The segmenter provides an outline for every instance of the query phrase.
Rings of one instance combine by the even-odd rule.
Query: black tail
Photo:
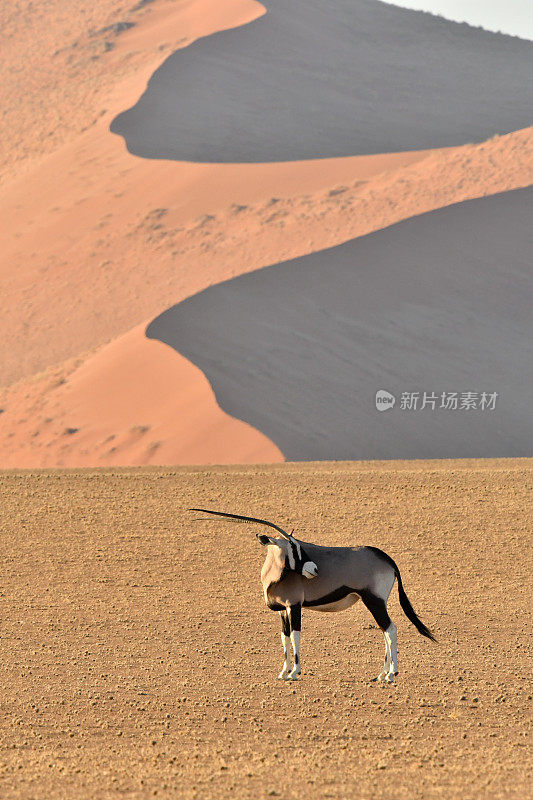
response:
[[[377,555],[393,567],[398,583],[398,590],[400,606],[409,620],[416,628],[420,634],[434,642],[437,642],[437,640],[429,628],[424,625],[415,612],[407,595],[404,589],[399,569],[393,559],[380,549],[372,547],[366,548],[371,550]]]
[[[398,590],[400,606],[411,623],[415,626],[419,633],[434,642],[437,641],[431,630],[427,628],[416,614],[404,589],[400,573],[396,566],[396,574],[398,585]]]

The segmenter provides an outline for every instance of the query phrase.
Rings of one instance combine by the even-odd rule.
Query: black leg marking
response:
[[[379,627],[385,632],[391,623],[391,620],[388,614],[385,601],[368,590],[358,591],[359,596],[374,618]]]
[[[289,611],[290,629],[296,631],[301,631],[301,604],[297,604],[290,606]]]
[[[288,615],[286,609],[280,613],[282,628],[282,632],[286,637],[290,637],[290,625]]]
[[[290,606],[288,610],[291,632],[301,632],[301,613],[302,607],[300,603]],[[300,674],[300,659],[297,650],[299,646],[295,646],[293,640],[294,669]]]

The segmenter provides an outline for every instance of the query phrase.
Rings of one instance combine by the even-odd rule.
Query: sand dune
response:
[[[197,38],[228,27],[242,25],[263,13],[264,9],[256,0],[197,0],[177,3],[172,0],[141,0],[124,5],[123,0],[30,0],[11,0],[0,8],[2,81],[0,85],[0,140],[0,174],[5,180],[34,169],[42,158],[72,141],[99,122],[105,121],[107,126],[120,109],[136,101],[153,72],[169,54]]]
[[[126,434],[148,410],[131,403],[148,380],[163,384],[170,362],[162,357],[151,360],[137,329],[171,306],[211,285],[246,272],[332,246],[434,208],[533,183],[533,128],[516,132],[479,144],[433,150],[266,164],[193,164],[149,161],[128,154],[121,139],[108,133],[111,120],[140,96],[150,75],[168,53],[216,30],[237,26],[242,34],[265,9],[251,0],[233,0],[223,5],[212,0],[181,4],[158,0],[127,12],[114,0],[106,0],[95,9],[82,0],[75,5],[80,17],[88,13],[85,28],[68,25],[72,5],[59,0],[42,8],[20,0],[7,28],[9,43],[2,55],[38,50],[43,68],[28,72],[30,61],[10,71],[0,91],[8,179],[0,196],[0,234],[3,244],[0,271],[2,356],[0,360],[0,463],[31,466],[99,463],[103,452],[109,463],[154,463],[161,459],[193,463],[221,459],[221,449],[209,453],[212,425],[222,425],[229,446],[232,421],[216,410],[209,385],[186,359],[176,360],[180,394],[190,380],[191,394],[205,411],[205,425],[196,417],[197,437],[190,438],[185,414],[171,419],[168,438],[158,434],[154,441],[165,442],[150,454]],[[150,408],[150,426],[161,431],[177,378]],[[126,411],[120,449],[102,448],[106,437],[118,434],[111,406],[122,403]],[[78,386],[85,387],[83,437],[64,437],[64,430],[80,427]],[[55,116],[35,115],[36,97],[42,95]],[[77,380],[77,372],[94,377],[94,414],[89,413],[93,388],[89,381]],[[8,132],[15,124],[20,110],[22,144]],[[25,16],[33,21],[34,39],[19,21]],[[54,428],[42,448],[43,423]],[[118,356],[132,360],[113,372]],[[265,439],[251,437],[252,447],[262,449]],[[114,402],[102,405],[102,385]],[[272,444],[269,458],[280,459],[279,450]],[[138,356],[123,343],[138,343]],[[180,408],[188,403],[181,393]]]
[[[196,165],[153,162],[130,157],[117,138],[109,136],[102,122],[6,188],[0,198],[0,231],[3,243],[0,270],[0,289],[5,300],[0,322],[3,355],[0,365],[0,385],[6,385],[99,346],[211,284],[266,265],[328,247],[433,208],[533,183],[533,128],[514,133],[480,144],[423,153],[405,153],[287,164],[243,165]],[[65,175],[60,185],[56,176]]]
[[[459,204],[415,218],[332,249],[270,267],[212,287],[165,312],[148,326],[147,335],[169,344],[200,367],[213,386],[219,404],[228,413],[253,425],[274,441],[289,460],[518,456],[528,455],[532,451],[531,398],[533,392],[531,308],[533,304],[531,273],[533,192],[531,188]],[[499,393],[495,409],[439,410],[442,393]],[[404,391],[437,396],[424,410],[400,409],[400,396]],[[375,393],[382,388],[397,396],[397,406],[383,414],[375,410]]]
[[[343,162],[359,171],[360,179],[315,192],[274,199],[272,192],[286,169],[284,186],[295,193],[300,181],[308,189],[327,178],[330,171],[344,168],[341,162],[254,166],[262,182],[247,184],[243,173],[230,166],[224,168],[228,182],[217,187],[214,176],[203,175],[198,187],[212,187],[213,214],[188,224],[179,219],[184,210],[168,189],[169,208],[165,214],[156,208],[133,229],[110,226],[108,246],[118,259],[107,267],[108,278],[100,290],[96,274],[90,286],[64,264],[61,283],[39,281],[33,298],[43,297],[41,316],[32,318],[33,329],[26,326],[23,315],[12,315],[13,329],[6,325],[5,338],[10,342],[12,362],[17,369],[16,354],[32,353],[41,358],[50,353],[47,326],[63,332],[65,338],[56,342],[66,352],[79,353],[81,334],[98,343],[104,324],[117,325],[113,314],[125,313],[124,324],[135,321],[149,304],[158,313],[168,300],[182,299],[208,285],[259,267],[365,234],[409,216],[457,200],[533,181],[532,130],[525,130],[478,145],[422,154],[398,165],[394,157],[363,157]],[[148,453],[142,443],[128,436],[129,424],[121,425],[121,448],[102,447],[107,435],[116,434],[115,423],[106,422],[101,387],[127,410],[132,405],[132,427],[144,424],[133,401],[146,380],[157,380],[162,387],[170,362],[156,360],[145,375],[146,360],[133,356],[132,364],[113,373],[107,366],[117,361],[114,350],[124,357],[127,352],[120,339],[114,339],[91,356],[82,354],[0,392],[0,452],[5,466],[53,466],[67,463],[93,465],[103,463],[131,464],[162,463],[163,455],[172,463],[199,463],[215,461],[222,451],[209,452],[213,418],[228,422],[227,416],[217,416],[209,383],[203,382],[205,419],[195,418],[197,436],[191,440],[186,416],[177,414],[170,423],[170,449],[161,447]],[[95,403],[100,419],[85,418],[82,437],[64,437],[64,430],[82,425],[78,413],[79,393],[70,390],[71,382],[89,359],[95,382]],[[156,174],[151,184],[142,169],[154,162],[139,162],[123,202],[139,204],[139,196],[133,197],[139,176],[146,177],[144,198],[150,203],[162,186]],[[151,425],[161,431],[156,441],[167,442],[161,427],[174,390],[172,381],[149,410]],[[179,359],[180,394],[191,378],[191,387],[199,387],[197,369],[185,359]],[[227,186],[237,187],[240,198],[247,197],[249,202],[218,211]],[[158,280],[147,284],[144,269],[155,258]],[[86,407],[90,406],[93,389],[83,380]],[[65,312],[76,299],[79,309],[65,322]],[[144,352],[142,338],[136,331],[131,338]],[[206,197],[200,189],[193,200],[200,204]],[[153,374],[158,364],[164,365],[161,377]],[[41,439],[52,420],[54,430]],[[181,424],[185,435],[178,447]],[[66,384],[58,396],[58,381]],[[379,164],[390,167],[379,173]],[[222,460],[232,461],[230,451]],[[88,314],[94,307],[99,317]],[[276,448],[271,458],[280,459]],[[109,433],[101,436],[102,424]]]
[[[3,353],[0,362],[0,387],[84,352],[135,326],[160,306],[152,307],[146,293],[146,261],[159,258],[153,239],[145,252],[133,241],[144,229],[143,222],[171,196],[182,211],[184,195],[190,197],[190,187],[204,176],[206,171],[175,167],[171,176],[164,164],[159,171],[128,155],[119,141],[109,134],[109,124],[118,111],[137,99],[148,79],[167,53],[226,26],[243,25],[263,10],[254,0],[230,0],[222,6],[215,0],[200,0],[183,4],[160,0],[152,4],[140,3],[126,11],[117,0],[103,0],[98,4],[77,0],[75,20],[69,24],[73,4],[65,0],[40,5],[24,0],[17,0],[17,6],[6,14],[5,39],[6,78],[0,86],[2,157],[5,179],[0,196],[0,293],[4,299],[0,324]],[[203,213],[203,204],[192,201],[184,213],[189,220]],[[28,56],[20,61],[20,51]]]
[[[257,181],[247,182],[248,167],[223,167],[209,175],[204,167],[191,165],[192,175],[181,169],[182,186],[193,187],[186,199],[198,208],[210,201],[212,213],[189,222],[179,191],[163,182],[163,172],[183,166],[140,161],[123,178],[124,198],[116,198],[109,189],[86,201],[85,219],[103,220],[109,207],[117,209],[116,223],[107,226],[103,245],[87,254],[87,241],[71,242],[68,261],[59,253],[79,216],[75,201],[66,204],[64,221],[54,240],[53,231],[32,232],[34,247],[40,246],[35,262],[25,261],[26,270],[16,274],[7,269],[4,286],[13,303],[2,314],[5,374],[23,374],[48,367],[43,375],[27,378],[0,392],[0,449],[3,466],[48,466],[65,464],[66,451],[69,464],[100,464],[103,452],[108,463],[130,464],[147,463],[147,451],[126,434],[130,428],[124,425],[121,449],[102,448],[106,437],[118,433],[106,420],[101,391],[95,391],[95,405],[101,417],[96,425],[88,419],[83,424],[83,438],[63,438],[65,429],[79,426],[76,394],[69,391],[70,381],[89,358],[96,386],[106,385],[106,392],[129,409],[137,390],[106,366],[117,361],[112,351],[126,355],[121,341],[114,338],[120,327],[138,326],[139,320],[218,281],[368,233],[414,214],[462,199],[529,183],[533,181],[532,130],[528,129],[484,143],[425,154],[402,154],[399,162],[394,155],[289,165],[252,166]],[[191,447],[175,447],[181,423],[188,432],[187,418],[176,414],[171,423],[171,449],[150,451],[148,463],[160,463],[164,453],[171,463],[203,463],[221,456],[209,451],[214,410],[212,392],[206,381],[202,408],[209,409],[204,422],[196,417],[196,439],[184,438]],[[179,364],[181,393],[191,377],[191,387],[199,386],[196,368],[183,358]],[[150,410],[151,424],[156,428],[165,417],[168,398],[163,390]],[[155,376],[144,375],[141,358],[122,368],[139,387]],[[118,172],[105,170],[105,138],[100,138],[102,151],[96,162],[103,179],[112,180]],[[44,197],[48,183],[43,180],[40,196],[24,197],[22,182],[19,193],[22,209]],[[39,266],[47,258],[58,260],[47,282],[39,276]],[[84,190],[83,181],[91,166],[76,174],[73,195]],[[53,420],[54,428],[43,449],[43,420]],[[107,336],[113,339],[92,356],[82,354]],[[157,264],[157,280],[146,280],[146,265]],[[333,174],[337,179],[332,187],[312,192],[313,187],[326,185]],[[352,171],[360,177],[342,184],[338,180]],[[224,203],[228,195],[242,201],[226,209]],[[4,219],[6,226],[18,211],[13,205]],[[92,388],[85,382],[86,404],[91,405]],[[283,184],[288,194],[280,197],[272,193]],[[56,396],[57,381],[66,382],[65,390]],[[143,348],[142,338],[135,333],[131,340]],[[120,154],[117,164],[127,165],[127,154]],[[143,424],[133,411],[132,427]],[[53,181],[53,170],[48,163],[48,181]],[[101,436],[102,423],[109,433]],[[232,461],[231,452],[221,460]],[[161,433],[156,441],[168,441]],[[149,173],[150,166],[163,170]],[[308,191],[298,196],[300,186]]]
[[[201,463],[275,462],[283,460],[282,454],[266,437],[246,424],[227,416],[216,403],[212,389],[200,370],[162,344],[148,340],[144,334],[146,325],[141,325],[90,356],[34,378],[32,382],[17,384],[5,393],[0,422],[0,446],[3,467],[64,466],[107,466],[119,464],[184,463],[193,452]]]
[[[296,160],[443,147],[481,140],[531,124],[533,43],[370,0],[284,0],[265,0],[266,13],[243,28],[220,32],[172,55],[154,74],[137,105],[115,118],[110,130],[125,137],[130,152],[146,157],[208,162],[256,162]]]
[[[257,213],[275,197],[298,197],[303,193],[323,192],[345,180],[360,181],[419,160],[425,154],[409,153],[290,165],[214,166],[150,162],[129,156],[117,138],[110,136],[103,122],[44,160],[40,166],[12,183],[0,196],[0,234],[4,243],[0,271],[0,290],[6,299],[0,324],[4,353],[0,366],[0,385],[5,385],[100,345],[161,311],[166,306],[235,273],[262,266],[279,258],[280,246],[278,226],[261,226]],[[257,248],[250,247],[251,230],[271,232]],[[298,237],[282,244],[296,253],[309,252]],[[59,174],[66,174],[59,185]]]

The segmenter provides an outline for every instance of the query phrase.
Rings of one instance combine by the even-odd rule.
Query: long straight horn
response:
[[[227,518],[241,522],[256,523],[268,526],[276,530],[290,542],[293,538],[293,537],[285,531],[282,528],[271,522],[263,519],[240,515],[223,512],[200,508],[190,508],[189,511],[196,511]]]

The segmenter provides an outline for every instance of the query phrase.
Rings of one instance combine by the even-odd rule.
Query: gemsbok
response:
[[[278,679],[295,681],[301,673],[300,651],[301,613],[302,608],[323,612],[335,612],[345,610],[361,599],[384,634],[385,644],[385,659],[383,667],[376,680],[391,684],[398,671],[396,626],[390,619],[387,609],[387,602],[395,581],[397,579],[400,605],[407,617],[420,633],[432,641],[436,641],[432,633],[417,616],[404,590],[400,572],[394,560],[380,549],[368,546],[356,547],[326,547],[300,541],[277,525],[264,519],[199,508],[189,510],[227,518],[234,521],[261,524],[277,530],[284,538],[276,538],[263,534],[256,534],[260,543],[268,548],[261,572],[261,578],[265,601],[269,609],[280,612],[284,653],[284,664]],[[292,645],[293,663],[291,668],[290,645]]]

